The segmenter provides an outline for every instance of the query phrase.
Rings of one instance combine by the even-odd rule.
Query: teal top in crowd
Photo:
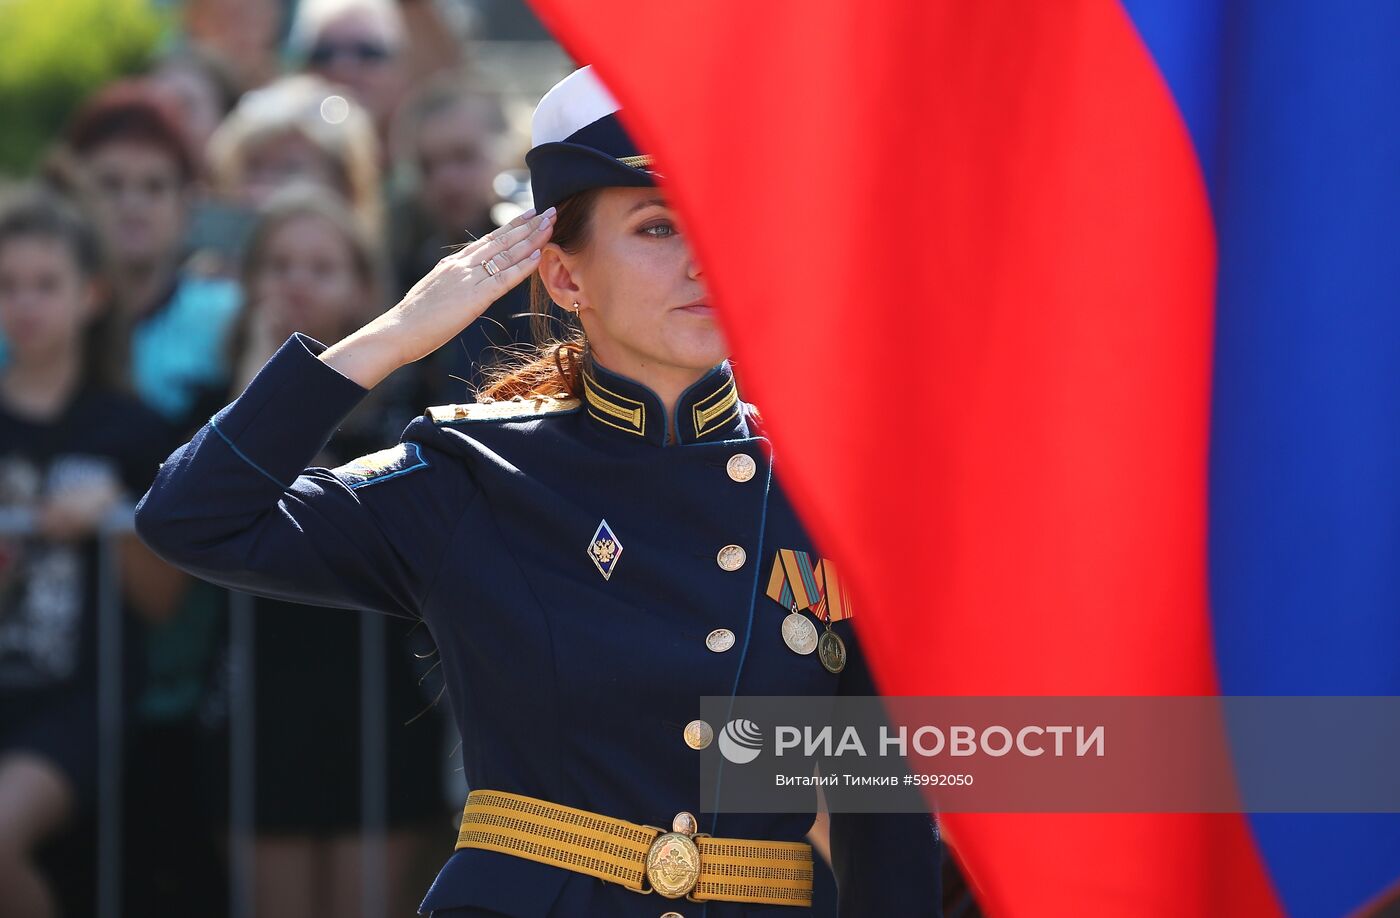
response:
[[[131,383],[140,400],[172,422],[181,422],[204,391],[225,385],[229,374],[226,340],[243,301],[239,284],[227,278],[180,274],[167,299],[134,328],[132,338]]]

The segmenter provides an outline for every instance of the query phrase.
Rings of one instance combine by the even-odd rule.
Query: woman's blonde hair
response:
[[[558,308],[537,273],[530,274],[530,313],[532,337],[535,343],[518,351],[514,360],[504,362],[488,374],[477,398],[498,400],[539,395],[554,396],[562,393],[574,397],[582,396],[582,364],[586,348],[586,338],[575,314]],[[557,204],[556,220],[550,241],[571,254],[582,250],[589,242],[592,216],[600,189],[594,187],[574,195]]]
[[[333,166],[341,191],[364,231],[378,243],[383,233],[383,211],[377,135],[369,113],[342,91],[317,76],[302,74],[283,77],[266,86],[246,94],[209,140],[208,156],[217,189],[228,195],[243,182],[250,153],[266,140],[288,134],[298,134],[316,147]]]

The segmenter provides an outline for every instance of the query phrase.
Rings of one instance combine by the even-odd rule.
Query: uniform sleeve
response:
[[[883,813],[831,812],[830,817],[830,846],[833,872],[837,881],[839,918],[859,918],[870,915],[898,915],[907,918],[935,918],[942,915],[942,845],[935,818],[925,813]],[[878,694],[853,629],[848,644],[847,665],[841,674],[838,694],[845,696],[873,696]]]
[[[305,467],[367,391],[318,359],[325,346],[299,333],[287,341],[260,371],[240,397],[217,414],[162,464],[154,483],[136,507],[136,530],[145,543],[170,563],[198,577],[226,587],[278,599],[418,617],[454,527],[475,491],[461,465],[431,446],[410,441],[336,471]]]

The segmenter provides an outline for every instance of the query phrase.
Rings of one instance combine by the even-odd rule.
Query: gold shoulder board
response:
[[[462,421],[486,421],[529,418],[571,411],[580,405],[579,399],[567,397],[536,396],[529,398],[517,398],[509,400],[460,404],[430,407],[427,412],[430,418],[438,424]]]

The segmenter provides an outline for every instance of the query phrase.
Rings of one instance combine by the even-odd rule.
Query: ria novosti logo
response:
[[[905,725],[894,728],[880,724],[873,753],[868,751],[869,736],[864,738],[854,725],[847,725],[839,734],[833,726],[803,727],[779,724],[775,729],[775,756],[795,755],[800,757],[887,756],[936,758],[942,756],[999,758],[1013,753],[1020,757],[1103,757],[1105,753],[1105,727],[1076,725],[1024,726],[1017,730],[995,724],[979,729],[968,724],[943,728],[932,725],[919,726],[912,731]],[[764,732],[753,720],[738,718],[728,721],[717,739],[720,750],[726,760],[736,764],[751,764],[763,750]]]
[[[762,752],[763,740],[762,730],[753,721],[746,719],[736,719],[728,722],[719,735],[718,744],[721,752],[726,759],[735,764],[746,764],[752,762]]]

